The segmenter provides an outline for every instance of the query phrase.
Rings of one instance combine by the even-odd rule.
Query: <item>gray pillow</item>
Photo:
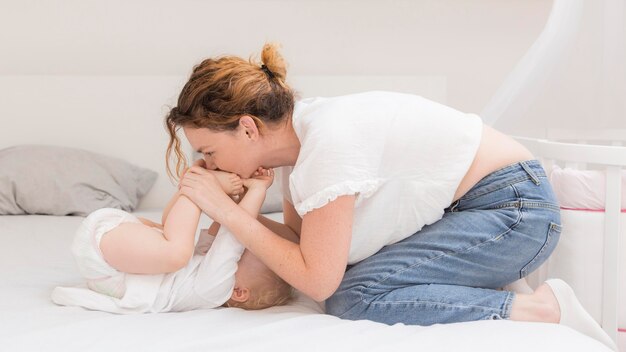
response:
[[[123,160],[73,148],[51,146],[25,145],[0,150],[0,215],[36,214],[59,215],[77,215],[84,216],[95,210],[105,207],[117,208],[127,211],[134,211],[141,199],[150,189],[156,181],[157,173],[131,164]]]

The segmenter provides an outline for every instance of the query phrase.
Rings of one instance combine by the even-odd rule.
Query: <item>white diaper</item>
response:
[[[87,281],[87,286],[94,291],[117,298],[123,297],[125,290],[125,273],[119,271],[109,265],[104,259],[99,246],[103,235],[119,225],[126,222],[135,223],[141,223],[138,218],[131,214],[122,210],[111,208],[104,208],[93,212],[85,218],[77,230],[71,249],[77,263],[78,269],[81,274]]]

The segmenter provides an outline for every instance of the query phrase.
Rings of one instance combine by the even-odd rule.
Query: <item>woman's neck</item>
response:
[[[267,167],[294,166],[296,163],[300,150],[300,142],[291,122],[289,118],[289,122],[277,129],[270,132],[267,139],[267,148],[265,149],[266,161],[263,165],[267,165]]]

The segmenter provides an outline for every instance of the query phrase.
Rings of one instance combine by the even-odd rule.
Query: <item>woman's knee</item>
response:
[[[346,287],[344,282],[334,294],[325,301],[326,313],[335,316],[346,319],[352,319],[349,312],[355,309],[355,307],[364,303],[364,298],[363,293],[356,288],[352,287]]]
[[[325,301],[325,305],[326,313],[343,319],[355,320],[362,319],[357,312],[360,311],[360,307],[366,303],[359,299],[355,295],[345,292],[337,293],[337,292]]]

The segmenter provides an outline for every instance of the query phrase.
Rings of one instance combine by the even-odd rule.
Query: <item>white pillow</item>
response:
[[[562,208],[593,210],[604,210],[606,191],[605,171],[587,170],[579,170],[568,168],[563,169],[555,165],[550,175],[550,181],[554,189],[557,198]],[[622,174],[621,199],[621,208],[626,210],[626,169]]]

